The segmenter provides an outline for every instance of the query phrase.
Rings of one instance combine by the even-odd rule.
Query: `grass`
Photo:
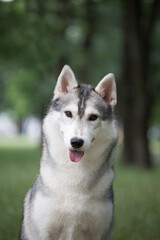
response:
[[[33,182],[36,175],[38,171],[39,164],[40,152],[37,148],[33,147],[28,147],[24,146],[19,148],[15,146],[14,147],[8,148],[4,147],[0,147],[0,240],[14,240],[18,239],[19,232],[22,213],[23,200],[26,192]]]
[[[126,168],[118,166],[115,167],[116,173],[116,177],[114,183],[115,209],[114,232],[113,230],[112,240],[160,240],[160,193],[159,189],[160,169],[158,165],[149,171],[139,170],[141,169]],[[19,232],[22,213],[23,200],[26,192],[33,182],[39,167],[40,151],[37,147],[29,145],[24,141],[21,141],[21,146],[19,147],[16,142],[10,146],[0,143],[0,223],[0,240],[17,240]]]
[[[124,168],[120,167],[116,169],[116,178],[114,183],[115,197],[115,221],[113,235],[113,240],[160,240],[160,193],[159,188],[160,170],[160,166],[158,166],[149,171],[139,170],[141,169]]]

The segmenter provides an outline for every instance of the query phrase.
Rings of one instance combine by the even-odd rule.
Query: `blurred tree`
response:
[[[148,130],[151,117],[151,112],[154,102],[154,92],[150,87],[150,82],[154,80],[154,75],[150,78],[151,64],[150,60],[151,56],[152,44],[154,33],[153,34],[158,6],[158,0],[148,1],[131,0],[129,1],[125,0],[124,3],[124,48],[123,71],[123,90],[123,112],[124,134],[124,162],[127,163],[136,164],[147,168],[151,167],[151,161],[147,137],[147,130]]]
[[[101,2],[95,2],[94,0],[78,1],[79,0],[72,1],[68,0],[58,1],[36,1],[38,0],[28,1],[23,0],[21,1],[15,1],[8,3],[0,2],[0,26],[2,29],[2,36],[0,39],[1,60],[3,66],[8,63],[6,68],[7,74],[5,87],[7,91],[11,93],[11,89],[21,92],[16,98],[14,93],[6,96],[7,103],[10,101],[9,107],[16,111],[18,116],[20,116],[17,111],[18,101],[21,101],[21,108],[25,99],[20,98],[23,94],[31,100],[31,107],[23,108],[22,112],[26,110],[26,114],[32,113],[36,114],[42,118],[52,94],[51,90],[64,64],[69,64],[79,72],[80,80],[92,83],[105,74],[109,71],[112,62],[112,72],[115,68],[116,59],[109,46],[106,45],[108,35],[105,31],[106,10],[108,9],[108,4]],[[33,74],[28,81],[31,85],[32,78],[33,88],[26,88],[26,82],[23,77],[20,82],[15,79],[19,79],[21,67],[26,73],[26,78]],[[113,27],[109,25],[107,31],[111,31]],[[98,63],[100,68],[95,68]],[[14,95],[14,101],[10,100]],[[107,48],[107,58],[105,53]],[[110,7],[113,12],[113,6]]]
[[[83,21],[84,21],[85,31],[83,42],[83,46],[84,58],[83,64],[80,70],[81,70],[82,81],[86,83],[87,82],[89,83],[91,80],[91,75],[90,71],[92,70],[92,57],[93,47],[94,35],[96,32],[96,20],[98,12],[97,13],[96,4],[93,0],[85,0],[83,6],[85,11]]]
[[[159,106],[158,85],[160,73],[159,70],[159,57],[160,27],[155,28],[157,35],[154,35],[153,29],[155,25],[156,9],[157,0],[132,1],[108,0],[53,0],[34,0],[30,1],[24,0],[19,1],[5,2],[0,2],[0,29],[1,33],[0,42],[0,65],[1,69],[0,78],[0,85],[1,91],[0,100],[0,109],[16,111],[17,119],[22,120],[27,114],[35,114],[42,118],[47,108],[49,102],[52,96],[52,90],[63,65],[67,63],[76,71],[80,81],[88,82],[94,85],[108,72],[114,72],[118,85],[118,106],[122,105],[125,139],[125,163],[131,163],[149,167],[151,163],[148,151],[148,145],[146,134],[151,118],[151,111],[157,119],[157,115]],[[122,67],[121,61],[123,64],[123,76],[121,81],[117,76],[120,76]],[[122,13],[124,12],[124,21],[122,21]],[[124,49],[122,47],[124,40]],[[124,54],[122,58],[122,50]]]

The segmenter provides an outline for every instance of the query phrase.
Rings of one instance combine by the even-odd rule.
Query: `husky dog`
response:
[[[96,88],[89,85],[82,84],[78,84],[74,74],[70,67],[65,65],[58,79],[54,92],[54,96],[47,114],[43,123],[43,151],[41,160],[39,173],[32,187],[26,195],[24,203],[24,212],[20,235],[20,240],[106,240],[110,239],[113,220],[113,199],[112,182],[114,177],[113,164],[111,157],[112,153],[117,141],[117,134],[116,125],[113,116],[113,108],[116,103],[116,87],[113,73],[106,75],[99,83]]]

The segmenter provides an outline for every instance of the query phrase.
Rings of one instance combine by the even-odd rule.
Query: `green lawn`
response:
[[[40,155],[40,151],[36,148],[30,147],[21,147],[20,148],[14,147],[9,149],[5,147],[3,148],[0,147],[0,240],[17,240],[18,238],[19,231],[22,213],[23,200],[26,192],[33,182],[36,175],[38,171]]]
[[[113,240],[160,240],[160,177],[160,165],[149,171],[146,171],[138,169],[124,168],[116,168],[116,178],[114,183],[115,197],[115,220],[113,236]]]
[[[156,166],[151,171],[147,171],[136,169],[115,166],[116,176],[114,184],[115,206],[115,213],[114,230],[112,240],[160,240],[160,189],[159,185],[160,181],[160,166]],[[16,143],[11,147],[7,147],[3,143],[3,147],[0,143],[0,240],[17,240],[19,231],[22,212],[23,199],[26,192],[31,185],[38,171],[39,166],[40,152],[39,148],[28,146],[24,141],[19,148]]]

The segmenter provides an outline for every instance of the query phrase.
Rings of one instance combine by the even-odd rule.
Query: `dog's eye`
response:
[[[94,121],[99,117],[96,115],[92,114],[91,116],[90,114],[89,121]]]
[[[65,111],[65,115],[69,118],[72,118],[72,113],[69,111]]]

